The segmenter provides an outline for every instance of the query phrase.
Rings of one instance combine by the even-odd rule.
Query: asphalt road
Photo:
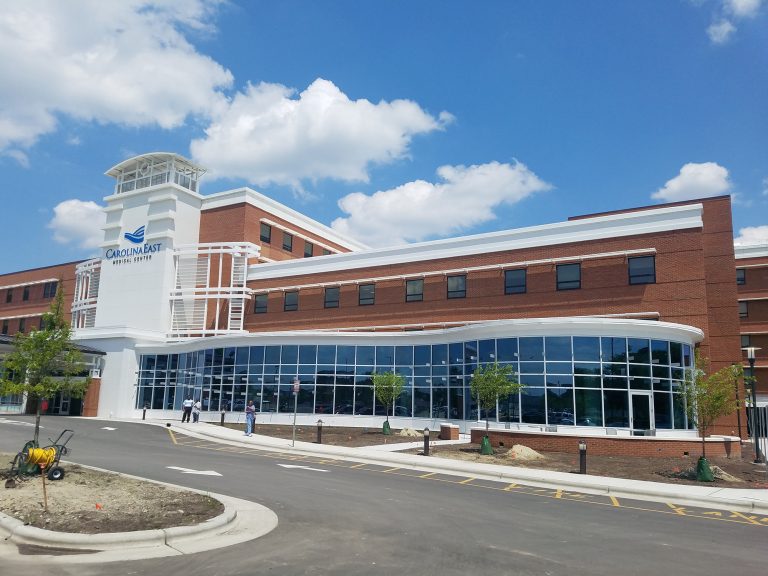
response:
[[[116,574],[199,576],[268,574],[347,575],[373,574],[448,575],[489,574],[595,576],[599,575],[700,574],[752,576],[768,574],[768,519],[755,521],[726,512],[693,514],[661,503],[617,502],[582,495],[530,489],[478,480],[449,478],[410,470],[308,459],[294,460],[294,456],[239,450],[178,435],[173,438],[166,429],[141,424],[52,417],[44,417],[41,438],[54,437],[64,427],[76,430],[67,460],[256,501],[274,510],[280,519],[278,528],[261,539],[219,550],[185,556],[98,566],[86,565],[36,568],[35,574],[77,574],[81,576]],[[31,417],[0,416],[0,451],[15,452],[32,436]],[[218,471],[222,476],[184,474],[167,466]],[[313,468],[286,468],[280,464]]]

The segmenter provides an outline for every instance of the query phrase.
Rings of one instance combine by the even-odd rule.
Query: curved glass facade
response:
[[[211,348],[192,353],[141,355],[136,408],[179,409],[185,396],[201,399],[204,411],[242,411],[250,399],[261,412],[293,412],[292,381],[299,378],[298,413],[384,416],[385,408],[374,398],[371,375],[375,371],[393,371],[406,377],[406,387],[396,403],[394,416],[462,420],[478,420],[477,406],[469,391],[469,381],[478,364],[494,363],[510,364],[525,387],[523,392],[502,399],[488,417],[493,421],[533,424],[675,429],[689,428],[679,388],[687,370],[692,369],[692,353],[689,344],[665,340],[587,336],[540,336],[485,339],[428,345],[269,345]]]

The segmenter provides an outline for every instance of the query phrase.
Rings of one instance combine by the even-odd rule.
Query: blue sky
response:
[[[742,243],[768,242],[768,2],[763,0],[529,1],[221,1],[191,0],[101,2],[49,0],[8,4],[0,18],[0,166],[3,172],[0,273],[82,259],[98,253],[100,205],[114,183],[102,173],[128,156],[153,151],[173,151],[194,159],[210,170],[202,185],[204,195],[247,185],[372,246],[423,240],[561,221],[573,215],[730,193],[734,195],[734,233]]]

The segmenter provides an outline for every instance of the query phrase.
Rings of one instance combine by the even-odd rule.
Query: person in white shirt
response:
[[[194,404],[192,410],[192,415],[193,421],[194,423],[198,423],[201,410],[201,404],[200,400],[197,400]]]
[[[183,413],[181,423],[190,422],[190,418],[194,402],[191,397],[187,397],[182,403]]]

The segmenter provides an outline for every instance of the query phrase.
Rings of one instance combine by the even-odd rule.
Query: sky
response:
[[[571,216],[731,193],[736,243],[768,243],[768,0],[645,0],[641,2],[598,0],[337,0],[120,0],[7,0],[0,15],[0,237],[0,274],[88,258],[100,253],[103,198],[112,193],[114,181],[103,173],[126,158],[155,151],[176,152],[207,168],[200,193],[211,194],[246,185],[372,247],[376,247],[558,222]]]

